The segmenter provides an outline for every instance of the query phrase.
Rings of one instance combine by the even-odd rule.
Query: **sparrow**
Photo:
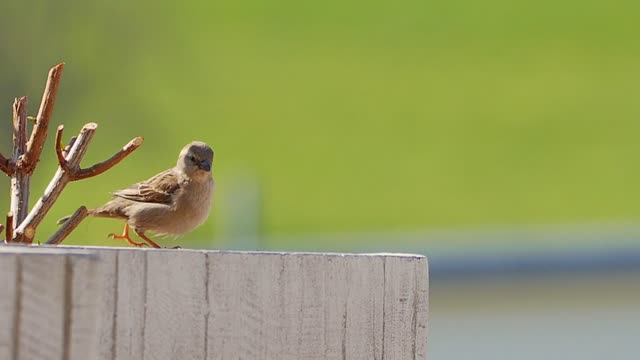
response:
[[[208,217],[211,208],[214,188],[214,181],[211,169],[213,162],[214,152],[205,142],[194,141],[184,147],[179,154],[176,166],[160,173],[144,181],[135,184],[126,189],[114,191],[112,200],[97,208],[89,210],[89,216],[120,219],[126,221],[122,235],[111,233],[108,237],[126,240],[130,245],[141,247],[146,243],[133,241],[129,234],[130,228],[149,245],[154,248],[161,247],[146,235],[146,231],[159,235],[169,235],[178,236],[190,232],[205,222]],[[69,217],[58,220],[59,224],[65,222]]]

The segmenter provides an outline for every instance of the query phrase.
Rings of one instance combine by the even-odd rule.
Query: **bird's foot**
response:
[[[113,234],[115,233],[111,233],[107,235],[108,238],[117,239],[122,239],[127,240],[128,243],[133,246],[138,247],[148,246],[148,244],[143,242],[136,242],[131,239],[128,235],[128,234],[123,235]]]

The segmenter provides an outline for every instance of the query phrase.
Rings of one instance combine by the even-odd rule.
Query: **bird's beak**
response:
[[[199,168],[206,171],[210,171],[211,169],[211,164],[209,161],[205,160],[204,160],[199,163],[198,164],[198,168]]]

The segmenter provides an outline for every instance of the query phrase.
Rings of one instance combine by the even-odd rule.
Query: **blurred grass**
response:
[[[134,136],[145,135],[145,145],[115,169],[97,178],[71,184],[40,231],[46,235],[54,230],[53,219],[73,211],[80,204],[95,206],[107,200],[109,191],[143,179],[173,165],[180,147],[194,139],[206,141],[216,149],[217,192],[223,193],[238,171],[256,174],[264,191],[264,230],[265,234],[462,227],[630,221],[638,217],[640,169],[634,163],[639,150],[640,102],[636,101],[640,82],[639,3],[631,1],[482,1],[317,2],[261,1],[169,3],[116,1],[102,4],[77,1],[51,2],[41,1],[5,2],[0,7],[0,72],[5,80],[0,86],[0,109],[8,119],[0,124],[3,152],[8,154],[11,98],[29,94],[31,114],[36,112],[47,70],[58,61],[68,62],[51,127],[64,122],[69,136],[90,120],[101,125],[84,164],[104,159]],[[89,219],[73,237],[71,243],[93,243],[121,226],[115,222]],[[54,170],[54,157],[48,152],[36,174],[32,201],[41,193]],[[185,239],[210,238],[214,232],[215,210],[211,221]],[[8,195],[0,204],[0,212],[8,208]]]

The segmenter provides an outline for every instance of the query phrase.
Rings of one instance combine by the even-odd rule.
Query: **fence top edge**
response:
[[[156,252],[191,253],[217,254],[256,255],[287,256],[319,256],[342,257],[379,257],[384,258],[388,257],[416,259],[425,259],[426,255],[403,253],[388,253],[384,252],[378,253],[350,253],[328,252],[307,252],[267,251],[250,251],[228,250],[192,249],[156,249],[144,248],[122,247],[86,246],[72,246],[68,245],[50,246],[42,245],[35,248],[58,249],[72,251],[98,252],[103,251],[143,251]]]
[[[95,250],[78,247],[72,247],[64,248],[53,246],[23,245],[19,244],[5,244],[0,246],[0,256],[5,255],[60,255],[83,256],[94,257],[97,255]]]

